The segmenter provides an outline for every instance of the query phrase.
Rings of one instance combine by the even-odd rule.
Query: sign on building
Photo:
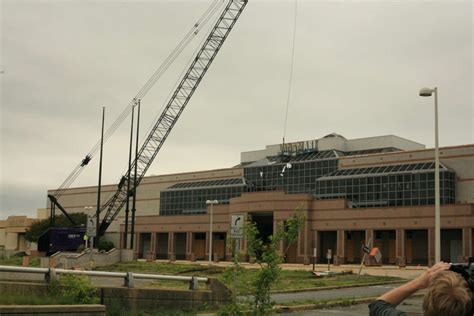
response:
[[[239,239],[243,239],[244,231],[245,214],[235,214],[231,216],[231,238]]]
[[[90,216],[88,216],[87,225],[86,233],[88,236],[89,237],[95,237],[96,235],[96,222],[94,217]]]

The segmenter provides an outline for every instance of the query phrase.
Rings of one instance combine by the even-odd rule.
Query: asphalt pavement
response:
[[[344,288],[338,289],[324,290],[303,292],[291,293],[284,293],[272,294],[272,299],[278,304],[283,304],[287,302],[298,301],[306,301],[310,300],[315,301],[321,301],[341,299],[347,298],[348,299],[354,298],[373,297],[379,296],[384,293],[394,288],[399,286],[404,283],[397,283],[395,284],[377,285],[361,287]]]
[[[366,316],[369,314],[368,305],[366,302],[365,304],[361,304],[353,305],[345,307],[334,307],[326,309],[320,309],[302,312],[284,313],[283,314],[294,316],[328,316],[332,315],[345,316]],[[419,316],[423,315],[422,310],[422,297],[414,297],[406,300],[398,306],[398,309],[405,312],[411,316]]]

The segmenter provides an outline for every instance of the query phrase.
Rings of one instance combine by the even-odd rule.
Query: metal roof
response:
[[[435,171],[435,162],[424,162],[426,163],[402,164],[383,166],[379,166],[362,168],[344,169],[339,169],[335,171],[317,179],[316,181],[332,180],[339,179],[358,177],[362,177],[378,175],[386,175],[401,174],[421,172],[431,171]],[[445,165],[440,164],[440,170],[450,170],[444,166]]]

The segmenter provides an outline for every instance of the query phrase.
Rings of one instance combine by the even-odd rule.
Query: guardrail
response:
[[[134,288],[134,279],[166,280],[189,282],[190,286],[190,290],[198,290],[198,282],[208,282],[208,278],[203,277],[187,276],[160,275],[126,272],[118,272],[96,271],[74,270],[47,268],[17,267],[19,266],[0,266],[0,272],[34,273],[39,274],[45,274],[45,281],[49,283],[53,280],[56,279],[58,274],[71,274],[91,276],[102,277],[107,277],[124,278],[124,286],[131,288]]]

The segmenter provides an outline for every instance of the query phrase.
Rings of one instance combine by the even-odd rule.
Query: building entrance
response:
[[[256,224],[259,233],[258,238],[260,238],[264,243],[268,243],[270,239],[269,240],[270,237],[273,233],[273,212],[260,212],[256,213],[250,213],[251,220]]]
[[[318,243],[317,248],[320,249],[316,251],[318,251],[318,263],[327,263],[326,254],[327,256],[328,249],[331,249],[332,257],[333,258],[335,254],[337,254],[337,231],[319,231],[318,234]],[[332,259],[331,259],[331,263],[333,263],[333,259]]]
[[[411,264],[418,265],[416,264],[424,265],[428,265],[428,230],[405,230],[405,252],[407,264]]]
[[[382,256],[382,264],[396,264],[396,230],[377,230],[373,232],[375,237],[374,240],[374,247],[378,247],[381,252]]]
[[[225,260],[226,250],[226,233],[222,232],[215,232],[217,233],[213,233],[213,256],[215,253],[218,257],[214,259],[221,260]]]
[[[458,257],[462,256],[462,229],[441,229],[441,261],[455,263],[459,261]]]
[[[361,230],[356,230],[352,231],[345,231],[345,244],[346,262],[353,264],[361,262],[362,254],[362,247],[365,243],[365,231]]]
[[[138,257],[141,258],[146,258],[148,253],[151,249],[151,233],[140,233],[139,236],[139,246]]]
[[[195,232],[197,233],[193,233],[193,236],[192,251],[196,260],[205,260],[206,258],[206,233],[204,232]]]
[[[168,259],[168,233],[157,233],[156,244],[155,250],[157,259]]]
[[[179,260],[185,260],[186,258],[186,233],[175,233],[174,238],[174,243],[175,247],[174,251],[176,259]]]

